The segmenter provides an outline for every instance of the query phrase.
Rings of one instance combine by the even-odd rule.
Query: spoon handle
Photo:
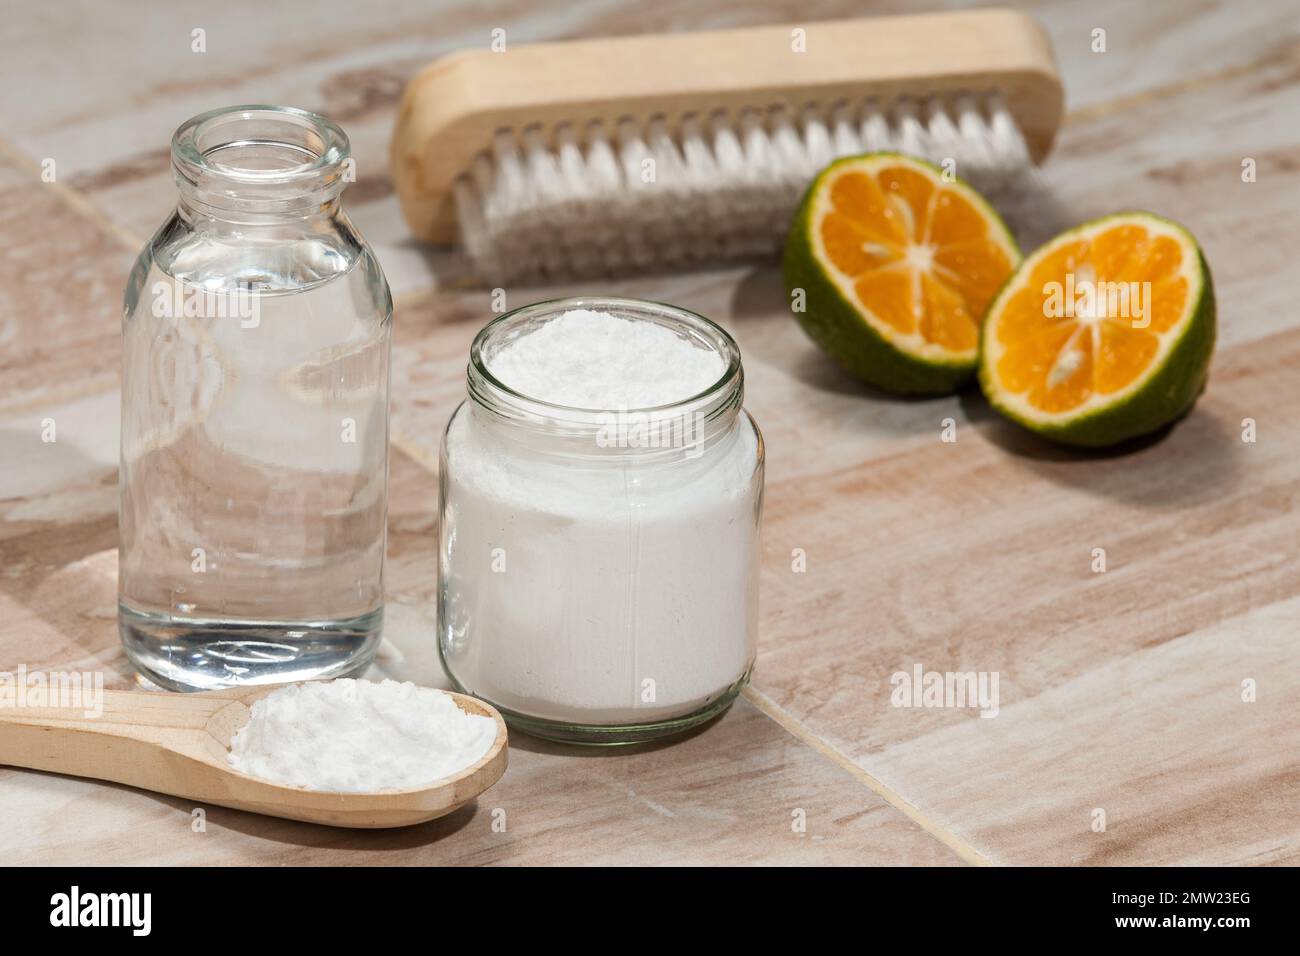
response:
[[[72,703],[60,705],[43,703],[48,697],[59,696],[59,690],[41,691],[40,698],[32,687],[27,687],[24,693],[17,690],[13,693],[20,706],[0,707],[0,721],[15,720],[26,723],[35,722],[65,725],[84,724],[90,729],[117,724],[129,724],[150,727],[201,728],[214,713],[233,699],[238,699],[243,691],[206,692],[199,694],[182,694],[152,691],[112,690],[84,691],[71,697]]]
[[[195,764],[213,764],[223,756],[223,748],[206,729],[215,712],[236,703],[229,694],[184,695],[155,692],[107,690],[80,699],[74,706],[42,706],[38,704],[0,708],[0,764],[112,781],[170,793],[185,791],[177,786],[195,775]],[[27,700],[32,699],[33,690],[26,688]]]

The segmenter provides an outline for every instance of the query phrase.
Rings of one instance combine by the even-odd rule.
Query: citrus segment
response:
[[[1161,333],[1166,332],[1174,326],[1184,312],[1189,287],[1188,280],[1181,277],[1157,284],[1153,288],[1151,315],[1152,330]]]
[[[977,348],[978,342],[977,330],[978,320],[968,307],[968,302],[959,291],[939,281],[931,274],[920,274],[920,281],[923,295],[924,307],[922,311],[920,333],[928,341],[956,352],[964,352]]]
[[[1107,321],[1092,327],[1090,331],[1097,348],[1097,368],[1092,385],[1094,390],[1104,396],[1120,390],[1140,375],[1153,361],[1159,349],[1159,337],[1147,331],[1128,327],[1114,321]]]
[[[1031,399],[1037,406],[1053,412],[1059,412],[1077,408],[1089,395],[1094,362],[1091,336],[1083,335],[1077,329],[1070,332],[1055,355],[1046,356],[1045,375],[1037,376],[1029,392]],[[1056,329],[1056,333],[1059,337],[1064,330]]]
[[[865,232],[874,233],[880,240],[896,244],[902,242],[906,235],[902,224],[898,221],[896,208],[886,200],[882,191],[870,177],[862,174],[849,173],[840,177],[831,184],[831,201],[842,219],[855,224]]]
[[[875,302],[878,318],[900,333],[909,334],[915,330],[917,322],[917,311],[914,295],[914,284],[912,276],[902,269],[884,269],[866,273],[852,288],[859,299]]]
[[[823,239],[827,255],[840,271],[854,276],[875,267],[900,259],[895,243],[882,240],[856,224],[846,216],[832,213],[823,223]]]
[[[900,241],[906,244],[917,241],[927,234],[930,216],[930,205],[934,192],[934,184],[929,177],[903,165],[888,165],[876,174],[877,181],[894,208],[900,215],[903,234]]]
[[[982,239],[987,230],[987,214],[951,190],[944,190],[936,199],[930,222],[930,239],[941,247],[955,243]]]
[[[977,328],[989,302],[1012,271],[1013,262],[998,244],[987,239],[966,240],[938,246],[932,257],[937,272],[945,283],[961,294],[973,318],[972,325]]]

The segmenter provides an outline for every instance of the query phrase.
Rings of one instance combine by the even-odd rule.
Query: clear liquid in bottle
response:
[[[124,319],[119,587],[119,627],[126,652],[143,675],[171,689],[201,689],[358,674],[369,663],[379,640],[382,618],[386,510],[388,384],[391,308],[387,287],[374,258],[336,207],[294,218],[269,214],[248,224],[246,212],[188,208],[182,184],[182,207],[143,252],[128,286]]]

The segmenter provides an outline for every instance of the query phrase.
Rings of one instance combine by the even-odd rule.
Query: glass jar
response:
[[[341,209],[340,198],[350,166],[348,137],[333,122],[303,110],[264,106],[221,109],[192,118],[175,133],[170,154],[180,202],[137,259],[125,293],[120,473],[119,628],[127,656],[145,677],[172,690],[204,689],[356,674],[367,666],[378,643],[382,618],[387,489],[388,393],[392,304],[388,286],[373,255]]]
[[[630,743],[684,730],[725,710],[749,678],[756,649],[764,449],[760,433],[743,406],[743,370],[736,342],[713,322],[677,307],[628,299],[584,298],[534,304],[500,317],[483,328],[472,345],[467,373],[468,399],[454,411],[443,437],[440,472],[439,645],[444,667],[457,688],[493,703],[513,725],[540,737],[583,743]],[[575,308],[666,326],[691,346],[716,352],[726,369],[721,378],[701,394],[654,409],[581,409],[556,405],[511,390],[489,372],[493,357],[502,346]]]

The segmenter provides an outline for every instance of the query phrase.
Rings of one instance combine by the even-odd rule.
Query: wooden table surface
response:
[[[1026,2],[1055,42],[1067,87],[1067,122],[1043,175],[1053,194],[1043,221],[1062,225],[1120,208],[1147,208],[1182,221],[1201,239],[1217,284],[1221,334],[1208,389],[1191,415],[1161,439],[1121,455],[1074,455],[1043,444],[997,419],[976,393],[925,401],[898,401],[857,386],[817,352],[788,317],[776,270],[761,267],[507,292],[512,306],[564,292],[608,291],[675,302],[721,320],[740,341],[749,377],[748,403],[769,444],[760,652],[753,686],[723,720],[683,741],[633,752],[586,753],[515,738],[507,777],[473,806],[423,827],[389,832],[345,831],[274,820],[93,782],[0,769],[0,859],[8,863],[792,863],[941,864],[1300,863],[1300,326],[1296,252],[1300,240],[1300,7],[1292,2]],[[378,253],[396,293],[388,631],[376,673],[444,685],[435,652],[436,448],[442,426],[462,393],[467,344],[491,313],[487,292],[448,289],[454,264],[408,240],[385,168],[387,138],[404,81],[438,52],[486,44],[497,26],[513,41],[825,19],[921,6],[900,2],[694,0],[421,4],[412,0],[296,4],[183,2],[162,5],[25,3],[7,8],[0,54],[0,669],[102,669],[111,687],[133,683],[114,624],[121,291],[132,259],[175,200],[166,151],[172,129],[195,112],[234,102],[282,102],[326,112],[351,133],[359,170],[345,204]],[[1000,713],[891,707],[891,674],[913,669],[999,673]],[[956,420],[956,442],[939,440],[944,418]],[[206,30],[206,53],[191,52],[193,29]],[[1106,52],[1091,51],[1094,28],[1106,30]],[[1093,549],[1106,549],[1106,571],[1093,572]],[[46,420],[56,422],[57,442],[41,441]],[[806,553],[806,571],[792,570],[794,548]]]

